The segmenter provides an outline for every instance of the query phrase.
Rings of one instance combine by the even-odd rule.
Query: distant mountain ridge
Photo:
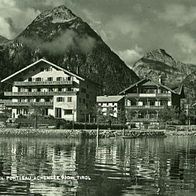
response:
[[[163,76],[165,79],[165,84],[170,87],[178,86],[184,83],[186,95],[190,94],[191,97],[194,98],[196,97],[196,65],[183,63],[174,59],[174,58],[163,49],[157,49],[146,53],[146,54],[133,65],[133,69],[139,77],[143,78],[147,76],[155,81],[158,81],[159,76]]]
[[[44,58],[75,73],[79,71],[79,74],[99,83],[104,86],[104,93],[109,94],[116,94],[131,84],[138,80],[138,76],[129,68],[126,65],[103,41],[99,35],[85,22],[74,14],[64,6],[60,6],[50,10],[46,10],[36,17],[31,24],[12,41],[10,41],[6,44],[0,46],[0,79],[4,78],[16,71],[41,58]]]

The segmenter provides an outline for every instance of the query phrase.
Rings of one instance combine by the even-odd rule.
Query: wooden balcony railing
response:
[[[129,93],[131,94],[127,94],[126,97],[130,98],[134,97],[132,98],[149,98],[147,97],[152,98],[154,98],[152,97],[157,98],[167,98],[171,97],[171,94],[163,93]]]
[[[15,97],[27,96],[28,97],[33,96],[31,97],[38,96],[47,96],[62,95],[74,95],[78,92],[76,91],[59,91],[57,92],[52,91],[48,92],[4,92],[4,96]]]
[[[145,110],[146,109],[155,110],[159,109],[157,110],[164,109],[164,106],[152,106],[148,105],[142,106],[135,106],[131,105],[133,106],[126,106],[126,109],[131,109],[135,110],[133,109],[138,110]]]
[[[155,122],[159,121],[158,117],[156,118],[146,118],[148,117],[140,118],[134,117],[134,118],[130,120],[133,122],[146,122],[144,121],[151,122]]]
[[[53,102],[17,102],[7,101],[3,104],[7,107],[15,107],[19,106],[17,107],[24,106],[22,107],[35,106],[40,106],[51,107],[53,106]]]
[[[14,82],[14,85],[17,86],[44,86],[59,85],[72,85],[73,83],[73,81],[70,81],[66,80],[68,81],[64,80],[66,81],[31,81],[33,82],[27,81],[29,82],[18,81]]]

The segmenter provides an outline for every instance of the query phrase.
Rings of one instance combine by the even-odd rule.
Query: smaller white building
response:
[[[97,96],[97,104],[100,109],[101,107],[101,111],[103,115],[107,115],[108,111],[110,114],[110,116],[117,118],[120,113],[120,112],[124,111],[124,96],[118,95],[114,95],[110,96],[104,95],[106,96]]]

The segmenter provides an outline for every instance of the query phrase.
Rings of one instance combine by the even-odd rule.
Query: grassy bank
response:
[[[95,138],[97,135],[97,131],[96,129],[92,130],[88,130],[74,129],[75,130],[69,129],[43,129],[23,128],[19,129],[13,128],[0,128],[0,136],[9,137],[31,137],[50,138]],[[124,133],[123,132],[122,130],[99,130],[99,138],[106,138],[120,136]]]

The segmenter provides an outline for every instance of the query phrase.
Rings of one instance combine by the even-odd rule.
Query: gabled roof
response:
[[[125,97],[121,95],[108,96],[104,95],[106,96],[97,96],[97,102],[100,103],[107,103],[118,102],[123,98]]]
[[[155,82],[150,79],[145,78],[143,79],[142,79],[135,83],[130,86],[124,90],[119,93],[119,94],[123,94],[130,89],[138,85],[143,83],[145,85],[155,85],[163,88],[175,94],[181,95],[180,94],[182,93],[183,85],[179,86],[181,87],[172,88],[174,89],[169,88],[169,87],[157,82]]]
[[[18,71],[2,80],[0,81],[3,82],[4,82],[17,75],[30,68],[41,62],[44,62],[52,66],[53,67],[58,69],[66,73],[79,79],[79,80],[83,80],[85,79],[81,77],[61,67],[48,61],[44,59],[39,59],[39,60],[33,63]]]

